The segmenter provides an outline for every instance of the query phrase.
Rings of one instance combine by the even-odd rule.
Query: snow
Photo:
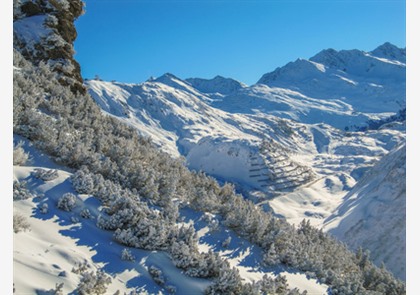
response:
[[[309,62],[311,63],[320,71],[324,73],[326,72],[326,67],[322,64],[311,61]]]
[[[401,145],[388,154],[364,175],[353,188],[344,198],[342,202],[330,217],[326,219],[323,226],[324,230],[329,232],[348,244],[354,250],[360,246],[371,251],[371,259],[379,266],[383,260],[388,269],[401,279],[405,279],[405,259],[406,239],[405,235],[406,185],[405,181],[406,175],[406,158],[405,145]]]
[[[347,99],[324,99],[310,97],[295,90],[259,84],[243,87],[228,95],[221,95],[217,101],[196,89],[190,83],[170,74],[138,84],[130,84],[91,80],[86,82],[94,99],[101,105],[115,105],[115,112],[105,106],[106,112],[137,128],[144,135],[149,136],[154,143],[174,157],[184,156],[189,169],[206,172],[222,182],[229,181],[235,183],[238,191],[273,213],[283,217],[293,223],[299,223],[303,218],[310,219],[312,224],[321,226],[324,219],[328,217],[342,201],[344,196],[364,173],[391,149],[405,140],[405,128],[399,125],[381,130],[348,133],[338,129],[353,125],[362,126],[367,119],[381,119],[394,114],[386,109],[372,113],[357,112]],[[320,63],[300,60],[301,67],[313,69],[320,76],[331,70],[326,66],[321,69]],[[366,82],[357,82],[350,79],[341,71],[335,78],[357,87]],[[266,139],[274,141],[270,151],[262,153],[261,146]],[[208,80],[206,85],[210,87],[214,81]],[[360,57],[365,58],[364,54],[355,54]]]
[[[189,168],[203,171],[222,182],[229,181],[235,184],[237,191],[272,213],[294,224],[300,223],[302,219],[309,219],[312,225],[322,228],[325,220],[345,201],[345,197],[357,182],[388,152],[405,141],[405,123],[394,122],[379,129],[355,132],[355,128],[366,126],[367,120],[381,120],[393,115],[405,106],[405,51],[385,45],[371,52],[355,50],[324,50],[308,60],[299,59],[264,75],[257,84],[248,86],[236,81],[218,76],[212,79],[191,78],[185,81],[169,73],[139,84],[131,84],[91,80],[86,82],[90,93],[107,114],[114,116],[139,130],[141,134],[149,136],[154,143],[173,157],[184,157]],[[268,150],[262,148],[266,142],[270,142]]]
[[[305,290],[310,294],[324,295],[328,294],[328,286],[320,283],[313,279],[308,279],[305,274],[281,265],[274,267],[266,267],[261,263],[263,259],[261,249],[235,234],[235,233],[223,226],[222,222],[216,222],[217,226],[211,226],[218,217],[207,213],[201,213],[188,209],[184,209],[179,211],[187,223],[192,223],[199,234],[199,247],[204,253],[210,249],[218,252],[221,256],[229,261],[230,265],[238,269],[241,277],[246,282],[256,281],[262,279],[265,274],[272,277],[280,274],[286,277],[290,289],[297,288],[301,291]],[[223,246],[223,243],[229,236],[231,240],[227,246]]]
[[[176,294],[203,294],[205,288],[211,284],[210,280],[188,277],[175,267],[167,253],[160,251],[147,251],[133,248],[129,248],[134,257],[135,261],[122,261],[121,253],[126,247],[115,242],[112,233],[98,228],[95,221],[101,210],[100,201],[89,195],[79,195],[73,190],[70,180],[71,172],[63,170],[43,155],[38,156],[39,151],[25,141],[23,146],[32,156],[32,166],[13,166],[14,179],[18,181],[26,181],[28,188],[36,197],[24,200],[13,201],[13,211],[24,216],[30,222],[30,230],[13,234],[13,280],[16,294],[46,294],[58,284],[64,283],[63,290],[65,294],[73,293],[78,285],[81,276],[72,271],[80,263],[87,263],[90,271],[101,269],[111,276],[112,281],[107,290],[107,294],[112,294],[119,290],[123,292],[134,290],[143,294],[166,294],[166,291],[156,284],[148,273],[148,267],[155,266],[162,270],[167,283],[176,287]],[[262,259],[262,250],[233,233],[218,222],[217,228],[213,225],[218,216],[199,212],[186,208],[181,210],[181,216],[185,219],[185,223],[193,224],[198,233],[200,250],[204,252],[210,249],[218,252],[239,270],[241,277],[247,282],[260,279],[266,274],[273,276],[278,274],[285,275],[288,281],[289,287],[308,291],[308,294],[327,294],[327,286],[307,277],[303,274],[280,266],[273,268],[265,268],[259,264]],[[58,198],[68,191],[77,195],[77,206],[70,213],[57,209],[56,205]],[[37,168],[49,169],[53,166],[58,172],[58,178],[48,181],[44,181],[34,178],[33,173]],[[92,214],[92,219],[85,219],[80,216],[80,210],[88,208]],[[41,213],[40,206],[48,203],[48,213]],[[226,246],[222,246],[222,242],[231,236],[231,242]],[[24,140],[16,136],[15,141]]]
[[[52,30],[46,27],[44,23],[47,17],[46,15],[36,15],[24,18],[13,22],[13,31],[18,37],[22,41],[26,44],[25,47],[29,50],[34,50],[34,45],[40,43],[41,38],[45,38],[52,33]]]
[[[315,181],[309,186],[302,187],[292,192],[285,194],[281,194],[269,200],[261,202],[260,206],[271,212],[277,216],[286,218],[288,222],[297,225],[301,222],[303,218],[309,220],[313,226],[320,227],[325,219],[340,205],[346,192],[345,186],[352,186],[355,182],[349,177],[343,180],[344,174],[340,175],[330,175]]]
[[[30,231],[15,233],[13,237],[13,279],[17,294],[34,294],[47,291],[55,288],[56,283],[64,283],[63,291],[67,294],[75,290],[79,281],[79,276],[71,270],[79,263],[88,262],[92,270],[103,269],[112,276],[112,283],[108,288],[108,293],[112,294],[118,290],[123,291],[130,291],[138,287],[148,294],[156,294],[163,291],[151,278],[148,272],[148,267],[154,265],[162,269],[168,282],[176,287],[178,294],[185,294],[189,293],[200,294],[212,282],[205,280],[188,277],[175,267],[166,253],[157,251],[147,251],[136,249],[130,249],[136,258],[135,262],[121,261],[121,252],[125,247],[114,242],[111,232],[104,231],[97,228],[95,219],[84,219],[79,216],[80,209],[88,208],[95,217],[100,211],[99,201],[88,195],[78,195],[78,205],[73,212],[65,212],[56,208],[57,199],[65,192],[74,192],[69,181],[70,172],[59,170],[59,178],[44,183],[32,177],[31,173],[36,169],[46,167],[34,166],[23,167],[14,165],[14,178],[20,181],[24,180],[28,182],[28,188],[39,196],[32,199],[13,201],[13,207],[14,213],[18,213],[27,218],[30,224]],[[39,206],[46,202],[50,211],[46,214],[40,213]],[[72,222],[71,217],[75,217],[80,221]]]
[[[230,94],[242,88],[246,87],[246,85],[240,82],[230,78],[225,78],[221,76],[217,76],[212,79],[190,78],[184,80],[189,83],[196,89],[203,93],[210,94],[214,97],[218,98],[219,97]]]
[[[257,187],[259,186],[255,179],[252,179],[248,170],[252,169],[250,161],[250,155],[258,153],[257,147],[251,145],[245,141],[238,142],[236,141],[230,141],[218,137],[217,142],[210,138],[203,138],[192,148],[187,157],[187,162],[192,169],[205,171],[211,174],[216,174],[220,177],[228,181],[235,182],[240,182],[242,181],[250,185]]]
[[[274,87],[295,89],[308,97],[329,100],[333,99],[344,100],[350,104],[354,111],[376,113],[392,111],[405,104],[405,63],[381,57],[374,56],[379,50],[368,53],[356,50],[343,50],[338,52],[333,50],[324,50],[308,60],[299,59],[262,76],[258,83]],[[314,64],[323,66],[323,71],[318,71]],[[380,88],[376,87],[371,84],[384,85]]]

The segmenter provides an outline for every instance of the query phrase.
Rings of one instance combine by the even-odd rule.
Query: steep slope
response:
[[[17,165],[13,167],[14,180],[21,184],[27,197],[14,200],[13,212],[15,216],[20,216],[23,224],[27,222],[28,228],[23,227],[13,235],[14,285],[17,294],[51,293],[58,285],[63,284],[61,290],[66,293],[80,293],[80,275],[86,271],[91,272],[104,271],[110,282],[104,285],[107,294],[113,294],[118,291],[123,292],[136,292],[136,294],[202,294],[213,282],[209,279],[195,278],[187,275],[180,269],[175,267],[171,258],[165,251],[152,251],[128,247],[116,242],[111,232],[100,228],[96,224],[103,215],[103,209],[99,200],[90,194],[78,194],[73,187],[71,179],[74,175],[68,168],[56,164],[38,150],[28,141],[16,136],[14,141],[24,143],[20,146],[32,157],[31,165]],[[239,270],[245,281],[250,282],[261,279],[266,275],[273,278],[276,273],[280,273],[288,279],[290,287],[306,290],[311,294],[327,294],[328,286],[307,278],[305,274],[287,270],[283,267],[263,267],[255,268],[256,261],[262,261],[263,251],[237,235],[222,224],[214,225],[218,221],[217,216],[183,208],[180,213],[185,225],[193,225],[199,234],[198,245],[203,252],[213,251],[217,252]],[[76,205],[69,211],[64,210],[57,205],[64,194],[72,194],[76,196]],[[36,171],[55,171],[56,176],[44,180],[39,177]],[[159,279],[153,276],[153,268],[162,272]],[[79,266],[85,266],[87,270],[77,272]]]
[[[75,91],[85,93],[86,89],[83,86],[79,63],[73,58],[74,52],[73,43],[77,36],[74,21],[83,14],[84,3],[81,1],[69,1],[65,0],[55,1],[18,0],[13,2],[13,40],[14,48],[18,49],[26,58],[36,64],[43,62],[53,66],[55,71],[60,74],[59,80],[62,85],[68,85]]]
[[[405,262],[406,238],[405,233],[406,227],[405,223],[406,197],[406,148],[405,144],[398,147],[385,156],[372,168],[364,176],[344,198],[343,202],[337,209],[324,223],[324,229],[346,243],[355,250],[359,247],[370,250],[370,257],[379,266],[383,261],[387,268],[400,278],[405,279]]]

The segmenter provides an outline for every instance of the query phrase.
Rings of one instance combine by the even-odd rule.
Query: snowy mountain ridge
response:
[[[273,87],[290,88],[310,97],[330,100],[335,99],[343,101],[351,105],[354,112],[372,113],[393,112],[397,109],[405,107],[405,49],[398,48],[386,42],[374,50],[369,52],[357,50],[344,50],[338,51],[331,49],[324,50],[307,60],[299,59],[262,76],[258,83]]]

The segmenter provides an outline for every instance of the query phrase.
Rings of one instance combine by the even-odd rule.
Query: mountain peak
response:
[[[164,81],[168,79],[173,80],[177,80],[184,81],[173,74],[168,72],[158,77],[153,79],[152,81],[155,82],[159,82]]]
[[[342,69],[346,68],[349,63],[353,63],[357,60],[362,58],[366,53],[361,50],[356,49],[348,50],[339,50],[339,51],[330,48],[330,49],[323,50],[308,60],[315,62],[320,63],[328,67],[334,68],[338,68]]]
[[[263,84],[271,86],[280,86],[277,82],[282,81],[291,81],[300,80],[308,78],[316,77],[324,73],[327,70],[323,64],[305,59],[299,58],[292,62],[288,62],[285,66],[276,68],[273,72],[267,73],[262,76],[258,81],[257,84]]]
[[[168,72],[164,74],[157,78],[151,78],[145,82],[152,82],[152,83],[156,82],[164,84],[168,86],[173,87],[177,89],[184,89],[189,87],[188,83],[187,83],[182,79],[178,77],[171,73]]]
[[[245,84],[231,78],[226,78],[222,76],[218,75],[211,79],[195,78],[189,78],[185,80],[201,92],[204,93],[219,93],[225,95],[230,94],[242,88],[246,87]]]
[[[378,47],[369,53],[373,55],[373,56],[378,57],[385,58],[393,60],[396,60],[401,62],[406,63],[406,49],[404,48],[400,48],[394,45],[389,42],[386,42]]]

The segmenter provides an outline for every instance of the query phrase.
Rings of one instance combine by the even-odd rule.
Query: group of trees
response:
[[[285,264],[322,281],[330,286],[333,294],[369,294],[386,290],[386,294],[404,294],[405,284],[397,280],[384,269],[377,268],[370,262],[351,252],[341,243],[304,222],[297,228],[265,212],[250,201],[235,193],[234,187],[228,183],[222,186],[214,179],[202,173],[191,172],[186,167],[183,159],[174,159],[154,147],[150,140],[142,137],[132,128],[109,116],[103,115],[99,108],[89,96],[72,92],[69,88],[58,83],[54,72],[44,63],[33,66],[15,50],[14,55],[15,67],[20,68],[14,72],[14,132],[29,139],[39,148],[59,163],[76,170],[71,180],[77,192],[92,195],[98,198],[106,209],[98,222],[98,227],[114,231],[114,238],[124,245],[152,250],[164,250],[170,254],[176,266],[184,270],[188,275],[214,279],[214,284],[207,290],[207,294],[296,294],[298,290],[288,290],[284,277],[244,284],[237,271],[215,252],[200,253],[197,246],[197,236],[193,227],[179,226],[179,208],[189,206],[195,210],[218,214],[228,228],[262,248],[265,254],[264,261],[267,265]]]

